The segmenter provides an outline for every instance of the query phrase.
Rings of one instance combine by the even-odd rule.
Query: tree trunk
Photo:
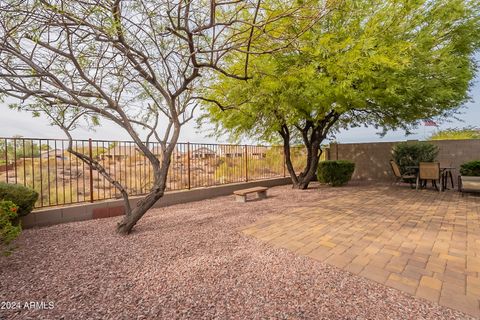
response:
[[[120,234],[126,235],[130,233],[133,228],[136,224],[151,207],[163,196],[164,192],[164,188],[162,189],[159,188],[149,193],[146,197],[139,201],[134,209],[130,213],[126,213],[122,221],[118,223],[117,228],[117,232]]]
[[[303,172],[299,174],[295,183],[292,178],[293,185],[292,188],[297,189],[304,190],[308,188],[309,184],[315,177],[318,166],[319,161],[322,151],[320,147],[320,143],[316,146],[312,146],[313,150],[310,156],[307,156],[307,160],[305,168]]]
[[[304,169],[302,173],[297,176],[291,160],[290,143],[290,134],[289,130],[287,126],[283,126],[281,131],[279,132],[282,137],[284,142],[283,146],[285,157],[286,164],[287,168],[292,180],[292,187],[295,189],[300,189],[302,190],[307,189],[309,184],[315,176],[321,154],[322,152],[320,146],[323,139],[317,139],[305,140],[305,144],[307,148],[307,155],[306,164]]]
[[[306,165],[303,171],[297,176],[291,161],[290,144],[290,130],[285,121],[278,132],[282,136],[286,165],[292,179],[293,188],[302,190],[307,189],[309,184],[313,179],[316,174],[321,154],[322,154],[321,143],[323,142],[332,126],[338,121],[341,115],[334,110],[331,110],[322,120],[316,123],[309,120],[306,121],[303,126],[295,125],[296,129],[298,129],[302,136],[303,142],[307,150],[307,154]]]
[[[125,215],[121,222],[118,223],[117,228],[117,232],[120,234],[126,235],[130,233],[133,228],[136,224],[143,216],[159,199],[163,197],[166,187],[167,181],[167,177],[171,162],[171,157],[177,142],[179,134],[179,126],[175,128],[174,136],[171,140],[170,144],[163,153],[163,158],[160,164],[154,155],[146,148],[143,153],[150,155],[149,159],[151,163],[154,173],[154,184],[149,194],[139,201],[135,207],[131,211],[126,210]],[[129,205],[127,201],[126,206]]]

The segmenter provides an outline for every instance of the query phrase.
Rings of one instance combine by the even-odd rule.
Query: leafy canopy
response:
[[[319,126],[330,112],[341,115],[333,130],[343,127],[369,125],[386,130],[400,128],[409,130],[417,125],[420,119],[448,116],[460,108],[468,98],[468,89],[475,72],[476,66],[473,55],[480,45],[480,0],[438,0],[434,1],[392,0],[345,0],[328,2],[329,6],[320,8],[324,16],[311,29],[296,40],[288,49],[269,55],[251,56],[249,68],[253,76],[248,81],[240,82],[222,76],[213,81],[205,93],[211,98],[206,104],[206,113],[199,123],[206,119],[213,123],[218,134],[229,132],[233,140],[246,136],[274,142],[278,137],[277,133],[282,125],[302,127],[307,121]],[[283,29],[288,32],[298,32],[299,25],[292,23]],[[229,68],[233,71],[243,66],[240,62],[232,60]]]
[[[463,128],[451,128],[443,130],[433,133],[429,140],[463,140],[476,139],[480,139],[480,129],[472,127],[467,127]]]

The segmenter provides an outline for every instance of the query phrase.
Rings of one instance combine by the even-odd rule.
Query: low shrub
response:
[[[437,146],[429,143],[421,142],[403,142],[395,145],[392,150],[392,155],[394,160],[398,165],[402,174],[406,172],[406,166],[418,166],[420,162],[431,162],[435,161],[439,151]]]
[[[0,183],[0,200],[6,200],[11,201],[18,206],[18,217],[26,216],[28,214],[32,211],[37,200],[39,196],[37,192],[31,189],[21,185],[15,184]]]
[[[21,230],[21,226],[13,223],[17,218],[18,207],[14,203],[10,201],[5,201],[1,200],[0,203],[0,252],[5,255],[9,255],[12,250],[10,243],[20,234]]]
[[[355,168],[355,164],[352,162],[344,160],[330,160],[326,161],[323,161],[319,163],[317,174],[318,182],[331,184],[333,186],[340,186],[348,182],[351,178]]]
[[[462,176],[480,176],[480,160],[476,160],[474,161],[467,162],[463,164],[462,164],[460,168],[460,172]]]

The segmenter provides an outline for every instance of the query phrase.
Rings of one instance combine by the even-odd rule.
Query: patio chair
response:
[[[420,162],[419,165],[419,178],[422,186],[426,187],[427,182],[430,181],[432,182],[432,186],[437,190],[442,192],[442,184],[440,183],[440,191],[439,189],[437,185],[437,181],[441,182],[440,181],[441,176],[440,171],[440,163],[438,162]]]
[[[396,183],[401,182],[405,180],[408,180],[409,183],[411,188],[414,188],[413,183],[414,180],[415,182],[416,176],[416,175],[410,172],[407,172],[403,174],[401,174],[400,168],[393,159],[392,161],[391,159],[390,164],[394,175],[397,179]]]

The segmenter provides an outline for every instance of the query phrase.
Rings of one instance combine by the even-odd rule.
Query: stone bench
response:
[[[255,187],[241,190],[237,190],[233,192],[235,195],[237,203],[238,202],[246,202],[247,198],[246,199],[247,194],[253,193],[257,193],[257,197],[260,199],[263,199],[267,197],[267,192],[268,188],[267,187],[263,187],[259,186],[261,187]]]

